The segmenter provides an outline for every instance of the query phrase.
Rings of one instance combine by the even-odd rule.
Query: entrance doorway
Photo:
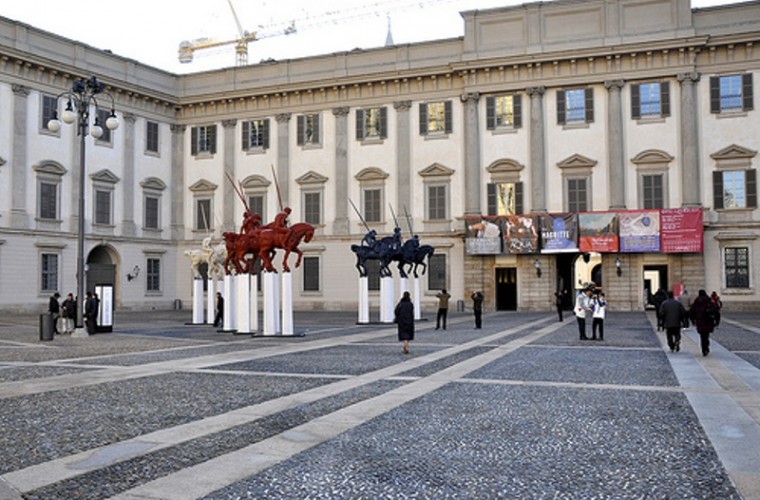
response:
[[[645,306],[651,304],[651,298],[657,290],[661,288],[666,291],[669,289],[668,276],[668,265],[645,265],[643,268],[644,284],[643,282],[644,292],[646,296]]]
[[[495,277],[496,287],[496,310],[517,310],[517,268],[509,267],[511,268],[495,268],[496,275]]]
[[[86,291],[95,292],[95,285],[116,285],[116,266],[111,256],[109,249],[103,246],[98,246],[91,251],[87,258],[86,285]]]

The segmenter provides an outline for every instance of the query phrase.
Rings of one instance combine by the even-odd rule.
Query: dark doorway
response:
[[[643,270],[644,280],[643,284],[647,299],[647,303],[651,303],[651,297],[655,294],[658,289],[662,289],[667,292],[669,288],[668,275],[668,265],[644,265]]]
[[[95,292],[95,285],[115,285],[116,281],[116,267],[107,249],[103,245],[93,249],[90,253],[87,259],[86,284],[86,291]]]
[[[574,272],[574,263],[578,255],[576,254],[556,254],[556,270],[557,282],[555,288],[555,292],[560,292],[564,290],[568,293],[563,294],[563,309],[572,309],[576,286],[573,282]]]
[[[496,268],[496,310],[517,310],[517,268]]]

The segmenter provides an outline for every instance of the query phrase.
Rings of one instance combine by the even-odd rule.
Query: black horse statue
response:
[[[410,270],[413,274],[415,278],[419,277],[418,272],[418,267],[422,265],[422,274],[426,273],[427,265],[426,260],[433,254],[435,249],[430,245],[420,245],[415,251],[412,260],[413,261],[410,265]]]

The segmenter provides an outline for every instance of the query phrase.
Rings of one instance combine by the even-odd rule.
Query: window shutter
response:
[[[364,131],[364,118],[365,114],[363,109],[356,109],[356,140],[363,140],[365,132]]]
[[[565,91],[559,90],[561,91],[557,91],[557,123],[560,125],[566,125],[566,98]]]
[[[242,121],[242,133],[241,142],[243,151],[247,151],[250,147],[250,137],[251,121]]]
[[[524,214],[523,193],[523,182],[515,182],[515,214]]]
[[[209,127],[209,148],[210,152],[212,155],[216,153],[216,132],[217,128],[216,125],[214,125]]]
[[[670,87],[669,82],[665,81],[660,83],[661,114],[662,117],[670,116]]]
[[[521,94],[513,94],[513,128],[522,128],[522,111]]]
[[[263,123],[262,132],[262,145],[264,149],[268,149],[270,145],[269,138],[270,131],[269,130],[269,120],[268,118],[263,120],[262,125]]]
[[[751,73],[747,73],[742,76],[742,94],[743,102],[742,106],[744,111],[753,110],[753,79]]]
[[[710,77],[710,113],[720,113],[720,86],[719,77],[715,76]]]
[[[496,128],[495,105],[495,97],[490,96],[486,98],[486,112],[487,130],[493,130]]]
[[[588,124],[594,121],[593,92],[593,88],[586,88],[585,91],[585,114],[586,112],[585,120]]]
[[[487,183],[487,215],[497,215],[497,199],[496,192],[497,194],[496,184],[492,183]]]
[[[632,84],[631,87],[631,115],[632,119],[641,119],[640,104],[640,84]]]
[[[387,136],[387,107],[381,107],[380,110],[380,135],[384,140]]]
[[[746,184],[747,208],[757,208],[757,196],[756,173],[756,169],[750,169],[746,171]]]
[[[297,145],[304,145],[304,137],[305,119],[304,115],[297,115]]]
[[[713,201],[714,209],[721,209],[724,207],[723,200],[723,177],[722,172],[718,171],[713,171]]]
[[[196,127],[192,127],[191,130],[191,155],[195,157],[198,153],[198,128]]]
[[[452,133],[453,128],[452,109],[452,103],[449,99],[449,101],[445,101],[444,105],[445,119],[445,133]]]
[[[321,114],[313,114],[313,132],[312,143],[317,144],[321,143],[320,136],[320,122]]]
[[[427,103],[419,103],[419,131],[420,135],[426,135],[428,131],[427,122],[428,122]]]

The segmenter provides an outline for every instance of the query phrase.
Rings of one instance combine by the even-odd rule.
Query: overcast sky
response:
[[[177,56],[180,42],[208,38],[224,41],[239,39],[239,31],[228,0],[77,0],[73,2],[62,0],[0,0],[0,15],[127,57],[176,73],[186,73],[235,65],[234,44],[197,51],[191,64],[179,64]],[[398,44],[462,36],[464,29],[460,11],[523,4],[522,0],[322,0],[231,0],[243,31],[256,32],[261,39],[249,45],[249,64],[270,58],[278,60],[385,45],[389,19],[394,43]],[[724,0],[692,0],[693,8],[728,3]],[[290,22],[295,22],[296,34],[283,34]]]

